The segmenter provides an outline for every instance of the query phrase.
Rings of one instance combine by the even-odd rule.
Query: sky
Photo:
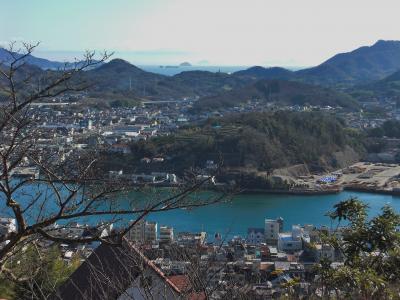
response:
[[[5,45],[10,41],[42,42],[37,50],[36,56],[59,60],[69,60],[75,57],[79,57],[83,50],[107,50],[115,52],[114,57],[123,58],[133,63],[141,65],[177,64],[187,60],[193,64],[227,65],[246,66],[252,65],[275,66],[308,66],[317,65],[337,53],[350,51],[361,46],[370,45],[381,39],[388,40],[400,40],[400,0],[394,0],[134,0],[0,0],[0,45]]]

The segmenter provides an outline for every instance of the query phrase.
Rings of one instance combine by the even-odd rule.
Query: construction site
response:
[[[301,188],[317,192],[321,191],[332,192],[339,192],[344,189],[354,190],[395,194],[400,194],[400,165],[398,164],[372,163],[366,162],[359,162],[343,169],[337,170],[328,174],[303,176],[296,178],[296,185]]]

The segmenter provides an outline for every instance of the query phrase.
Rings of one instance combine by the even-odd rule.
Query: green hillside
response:
[[[341,121],[332,116],[319,113],[308,113],[286,112],[281,111],[273,113],[252,113],[242,114],[208,120],[205,124],[184,129],[172,136],[156,138],[147,141],[143,141],[133,144],[132,149],[136,159],[144,157],[160,156],[169,158],[162,167],[179,173],[191,167],[204,167],[206,160],[222,161],[226,168],[251,168],[263,171],[284,167],[300,163],[305,163],[315,169],[334,167],[338,164],[333,154],[349,147],[359,153],[364,150],[356,134],[346,129]]]
[[[194,109],[197,111],[206,111],[235,106],[255,99],[266,102],[273,102],[282,105],[304,105],[306,104],[313,105],[339,107],[354,109],[358,108],[358,103],[351,96],[326,88],[292,81],[274,80],[262,80],[242,88],[227,92],[214,96],[203,98],[196,102]]]

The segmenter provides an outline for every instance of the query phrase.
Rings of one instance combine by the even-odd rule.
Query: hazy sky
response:
[[[171,64],[188,61],[194,64],[204,61],[214,65],[275,65],[298,66],[316,65],[338,52],[346,52],[363,45],[373,44],[378,39],[400,39],[400,0],[106,0],[0,0],[0,44],[11,40],[42,41],[41,47],[36,55],[59,59],[64,58],[68,59],[85,49],[106,49],[116,51],[115,57],[121,57],[137,64]]]

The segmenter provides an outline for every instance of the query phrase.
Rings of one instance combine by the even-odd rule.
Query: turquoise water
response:
[[[212,235],[217,232],[223,235],[240,235],[245,236],[248,227],[264,227],[264,218],[272,218],[283,217],[285,229],[290,229],[292,224],[330,225],[330,219],[324,215],[332,209],[335,204],[351,197],[357,197],[370,206],[370,216],[376,215],[384,205],[389,204],[400,214],[400,196],[385,195],[345,191],[339,194],[325,195],[306,195],[302,196],[296,195],[266,194],[242,194],[234,197],[231,201],[214,204],[189,210],[180,209],[147,215],[148,220],[157,221],[159,225],[166,225],[174,227],[175,232],[184,231],[204,231]],[[157,190],[157,193],[149,191],[147,194],[136,192],[121,196],[113,202],[121,208],[128,209],[133,207],[137,208],[147,203],[146,199],[153,199],[156,194],[165,199],[166,190]],[[39,192],[49,198],[53,198],[50,191],[41,187],[28,186],[22,190],[16,198],[21,198],[27,203]],[[10,216],[10,210],[5,207],[4,200],[0,194],[0,216]],[[42,210],[50,214],[56,207],[54,201],[47,201]],[[38,206],[29,210],[28,222],[30,223],[37,219]],[[91,217],[75,221],[94,224],[107,218]],[[120,222],[132,220],[136,217],[132,215],[125,215]],[[202,192],[196,197],[203,197],[211,194]]]
[[[356,197],[366,203],[370,206],[370,216],[376,215],[385,204],[391,205],[396,211],[400,213],[400,196],[395,196],[343,191],[341,194],[308,196],[290,195],[254,194],[244,194],[237,196],[229,203],[221,203],[194,209],[189,211],[185,210],[172,211],[152,214],[148,219],[156,221],[161,225],[169,225],[174,227],[175,231],[196,231],[203,230],[210,234],[218,233],[231,235],[239,235],[246,236],[247,227],[264,227],[264,218],[272,218],[283,217],[285,230],[291,228],[291,224],[297,224],[330,225],[330,219],[324,215],[333,208],[335,204],[350,197]]]

